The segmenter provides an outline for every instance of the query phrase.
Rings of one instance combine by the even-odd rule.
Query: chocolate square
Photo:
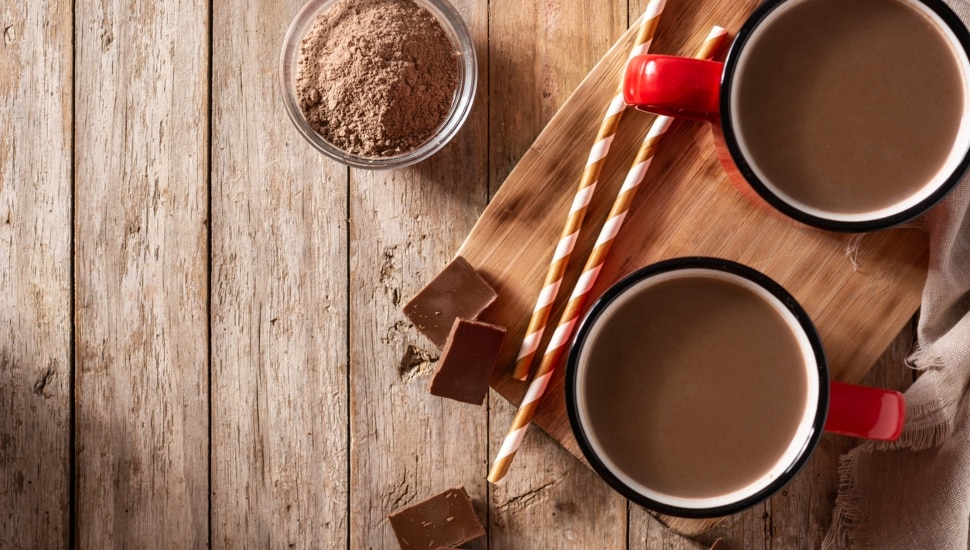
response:
[[[440,547],[453,548],[485,535],[485,531],[475,513],[471,502],[463,487],[455,487],[447,490],[424,501],[394,512],[388,518],[402,549],[428,549]]]
[[[426,335],[439,349],[444,347],[455,319],[460,318],[474,319],[497,298],[496,292],[463,257],[458,256],[449,264],[411,300],[403,307],[403,312],[419,331]]]
[[[430,385],[431,394],[477,405],[482,404],[488,392],[490,378],[495,367],[506,332],[504,327],[477,321],[460,318],[455,320],[439,362],[439,367]]]

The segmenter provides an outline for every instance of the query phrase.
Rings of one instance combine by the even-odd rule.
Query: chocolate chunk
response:
[[[498,359],[499,352],[506,333],[503,327],[482,322],[459,318],[454,323],[439,361],[439,368],[431,382],[430,393],[439,396],[477,405],[482,404],[488,391],[490,378]]]
[[[410,301],[403,307],[403,312],[419,331],[426,335],[438,348],[443,348],[455,319],[460,318],[473,319],[497,298],[496,292],[475,270],[463,257],[458,256],[448,265]]]
[[[392,513],[388,518],[402,549],[429,549],[439,547],[453,548],[485,535],[485,531],[475,514],[471,501],[463,487],[455,487],[447,490],[424,501]]]

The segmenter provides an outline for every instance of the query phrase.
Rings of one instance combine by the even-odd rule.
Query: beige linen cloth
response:
[[[936,549],[967,549],[970,526],[970,397],[967,392],[970,381],[970,174],[947,199],[928,214],[930,257],[929,270],[923,293],[918,333],[918,348],[909,359],[911,366],[923,372],[906,393],[906,424],[901,438],[893,444],[866,442],[842,457],[840,465],[840,485],[831,527],[823,543],[823,548]],[[946,1],[967,25],[970,20],[970,0]]]

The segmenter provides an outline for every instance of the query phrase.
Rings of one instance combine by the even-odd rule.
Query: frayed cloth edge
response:
[[[831,550],[847,548],[870,547],[872,542],[868,536],[859,536],[856,527],[865,523],[868,519],[868,508],[863,500],[858,494],[857,490],[855,464],[856,457],[859,452],[867,452],[862,448],[868,445],[863,444],[839,458],[838,473],[838,489],[833,514],[832,523],[821,545],[822,550]]]
[[[938,356],[917,345],[915,350],[907,359],[907,364],[914,369],[936,377],[927,389],[931,390],[933,394],[931,399],[926,399],[921,403],[908,405],[903,433],[898,440],[891,442],[873,442],[872,449],[885,450],[906,448],[915,451],[923,450],[941,445],[953,432],[958,408],[964,392],[951,390],[956,385],[965,386],[967,381],[954,373],[954,369],[944,368],[944,361]]]
[[[871,537],[859,534],[858,526],[865,525],[868,520],[868,507],[858,492],[856,462],[859,456],[866,453],[897,449],[906,449],[917,451],[939,446],[951,436],[956,420],[956,412],[963,392],[939,391],[955,384],[963,384],[964,380],[958,380],[951,369],[944,369],[942,359],[918,347],[907,359],[907,364],[914,369],[937,377],[930,386],[934,398],[907,408],[907,423],[902,435],[897,441],[889,442],[866,441],[839,458],[838,471],[838,490],[830,528],[823,541],[822,548],[826,550],[844,548],[872,547]]]

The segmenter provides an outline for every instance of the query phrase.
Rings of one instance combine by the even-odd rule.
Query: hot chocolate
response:
[[[754,170],[765,183],[789,201],[823,211],[850,214],[875,212],[899,203],[926,187],[943,167],[955,143],[964,108],[963,78],[955,51],[927,13],[913,2],[902,0],[805,0],[789,2],[769,15],[750,38],[739,59],[733,100],[738,138]]]
[[[663,495],[687,499],[715,498],[748,487],[778,467],[801,425],[809,418],[809,361],[792,325],[778,308],[752,286],[701,271],[643,280],[606,307],[584,341],[577,381],[578,406],[592,443],[611,464],[610,469],[634,484]]]

